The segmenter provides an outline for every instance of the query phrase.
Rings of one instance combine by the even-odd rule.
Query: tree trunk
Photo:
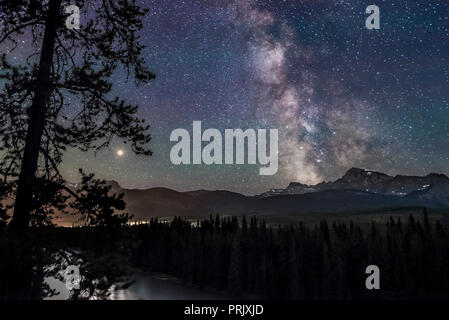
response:
[[[30,113],[24,151],[18,183],[13,218],[11,222],[11,228],[16,229],[25,229],[29,224],[30,213],[32,206],[33,186],[37,169],[41,140],[44,128],[45,122],[46,107],[48,102],[51,90],[51,74],[53,54],[54,52],[58,25],[61,21],[61,0],[50,0],[49,4],[41,53],[39,65],[39,71],[36,79],[32,104],[30,108]]]

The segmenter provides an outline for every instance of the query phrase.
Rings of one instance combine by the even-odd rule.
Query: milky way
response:
[[[314,64],[320,48],[314,50],[300,45],[292,27],[285,22],[281,22],[280,29],[276,37],[270,34],[269,29],[277,24],[276,17],[270,11],[258,9],[255,1],[240,0],[235,3],[237,10],[237,23],[245,28],[250,35],[249,48],[251,64],[256,74],[255,82],[259,84],[257,90],[258,101],[254,101],[258,106],[257,115],[270,120],[264,121],[281,128],[281,165],[285,170],[286,175],[300,182],[311,184],[320,182],[325,178],[323,166],[350,166],[357,161],[361,163],[367,154],[368,145],[372,143],[372,138],[364,129],[363,123],[357,123],[355,118],[366,112],[366,107],[358,101],[352,101],[350,97],[336,98],[340,90],[338,82],[328,86],[328,97],[319,102],[315,102],[316,82],[319,78],[313,73]],[[331,133],[323,142],[328,144],[327,148],[320,148],[324,137],[320,134],[324,129]],[[337,101],[338,105],[331,105]]]
[[[211,1],[189,0],[150,0],[141,2],[150,9],[141,37],[146,46],[145,59],[158,78],[137,91],[120,72],[114,75],[115,93],[141,106],[141,115],[151,123],[153,157],[136,157],[119,141],[97,155],[69,150],[64,161],[63,171],[69,180],[76,180],[77,168],[83,167],[107,179],[113,179],[125,186],[137,188],[163,186],[182,190],[201,189],[225,189],[251,194],[262,192],[270,188],[284,187],[291,181],[310,183],[335,179],[354,165],[393,174],[426,174],[430,172],[449,173],[449,2],[439,0],[276,0],[225,0]],[[173,166],[170,161],[170,132],[178,127],[190,130],[193,120],[201,120],[204,127],[225,128],[279,128],[280,171],[273,177],[259,177],[256,166]],[[379,5],[381,14],[381,30],[365,29],[366,7],[372,4]],[[115,156],[118,149],[124,149],[124,156]],[[15,57],[21,59],[20,51]]]

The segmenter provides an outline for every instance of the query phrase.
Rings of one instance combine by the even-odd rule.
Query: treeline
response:
[[[184,283],[233,292],[235,297],[253,297],[280,299],[399,299],[411,298],[424,299],[449,297],[449,241],[447,229],[438,222],[431,223],[425,210],[420,220],[410,216],[406,222],[391,218],[386,225],[373,224],[368,229],[349,223],[330,223],[324,221],[313,227],[307,227],[303,224],[267,228],[266,224],[253,217],[249,221],[245,219],[212,217],[196,226],[179,218],[168,224],[152,220],[150,224],[131,227],[136,242],[132,255],[133,265],[147,271],[168,273],[183,279]],[[380,268],[381,290],[366,290],[365,281],[368,276],[365,272],[366,266],[375,264]]]
[[[0,299],[35,299],[49,295],[49,288],[42,284],[43,278],[52,274],[44,271],[44,266],[55,262],[55,255],[48,252],[71,252],[73,258],[66,260],[67,265],[80,258],[80,271],[83,276],[82,289],[74,294],[73,299],[85,298],[94,295],[106,298],[109,286],[131,274],[136,269],[170,274],[183,280],[185,284],[216,289],[228,293],[235,298],[302,299],[438,299],[449,298],[449,234],[446,226],[430,221],[425,209],[421,217],[410,217],[404,221],[392,218],[386,223],[373,223],[368,227],[362,227],[352,222],[330,222],[324,220],[315,225],[303,225],[267,226],[264,221],[256,218],[221,218],[217,216],[194,224],[178,217],[168,224],[154,219],[148,224],[112,228],[100,227],[61,228],[54,227],[30,229],[30,234],[19,243],[0,227]],[[380,290],[367,290],[365,285],[366,277],[365,270],[368,265],[377,265],[380,270]]]

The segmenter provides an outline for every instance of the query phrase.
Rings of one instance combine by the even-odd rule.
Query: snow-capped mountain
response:
[[[350,168],[341,178],[331,182],[324,182],[314,185],[307,185],[295,182],[290,183],[284,190],[280,190],[276,189],[276,193],[266,192],[260,196],[267,197],[280,194],[302,194],[327,190],[342,190],[347,189],[364,191],[381,194],[403,196],[418,191],[425,191],[425,193],[430,193],[435,196],[449,197],[449,179],[446,175],[433,173],[423,176],[408,176],[402,175],[390,176],[383,173],[365,169],[355,168]]]

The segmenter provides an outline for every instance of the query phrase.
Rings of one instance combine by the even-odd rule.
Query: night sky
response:
[[[224,189],[251,194],[285,186],[292,181],[311,183],[336,179],[351,167],[361,167],[393,174],[426,174],[432,172],[449,173],[449,1],[445,0],[284,0],[267,1],[237,0],[202,1],[198,0],[148,0],[141,3],[150,9],[141,37],[146,46],[145,55],[148,65],[158,77],[147,85],[137,89],[119,72],[114,77],[115,93],[140,105],[140,114],[149,121],[153,138],[151,145],[154,155],[150,157],[136,156],[120,141],[96,155],[71,150],[66,155],[62,170],[68,180],[78,181],[77,169],[81,167],[103,178],[116,181],[127,188],[167,187],[182,191],[197,189]],[[177,128],[185,128],[191,132],[193,120],[202,120],[203,129],[250,128],[279,128],[279,172],[273,176],[259,176],[259,165],[172,165],[169,156],[173,142],[168,141],[171,131]],[[380,6],[381,30],[366,30],[366,7],[372,4]],[[118,149],[123,149],[124,155],[117,155]]]

